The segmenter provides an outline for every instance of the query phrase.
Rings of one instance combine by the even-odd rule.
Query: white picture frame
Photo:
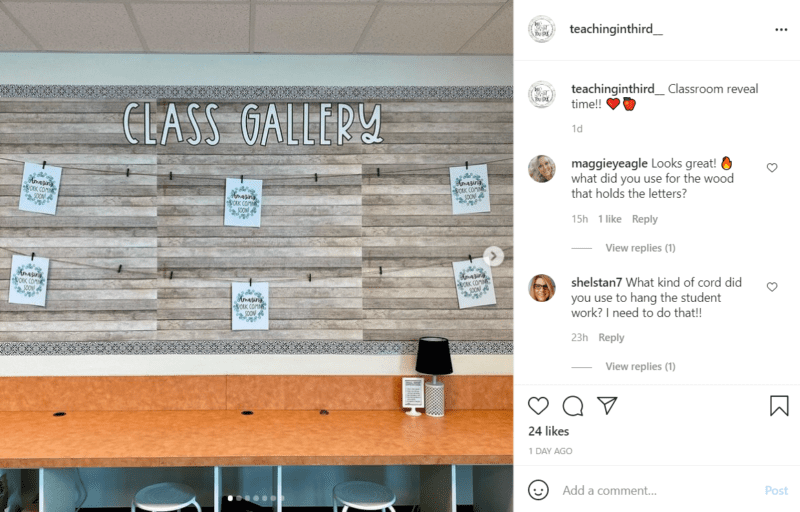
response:
[[[422,413],[417,412],[416,408],[421,408],[425,406],[424,392],[424,378],[402,378],[402,407],[412,409],[406,413],[412,416],[418,416]]]

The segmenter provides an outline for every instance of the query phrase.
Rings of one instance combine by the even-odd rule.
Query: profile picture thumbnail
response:
[[[553,160],[549,157],[545,155],[538,155],[530,161],[528,169],[530,177],[536,182],[543,183],[550,181],[555,176],[556,166]]]
[[[555,35],[555,24],[552,19],[546,16],[541,15],[533,18],[529,23],[528,30],[530,37],[535,41],[541,43],[548,42]]]
[[[555,288],[554,281],[548,275],[540,274],[533,277],[529,283],[529,294],[536,302],[545,302],[550,300],[555,294]]]
[[[537,81],[530,86],[528,93],[529,100],[535,107],[542,108],[549,107],[554,101],[556,93],[554,86],[548,82],[544,81]]]

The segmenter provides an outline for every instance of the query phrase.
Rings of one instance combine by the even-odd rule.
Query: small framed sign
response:
[[[424,378],[403,378],[402,393],[403,408],[409,408],[412,409],[406,413],[414,417],[422,414],[415,409],[418,407],[424,407]]]

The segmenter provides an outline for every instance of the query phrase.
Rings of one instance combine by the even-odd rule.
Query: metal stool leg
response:
[[[191,503],[192,504],[196,507],[198,512],[202,512],[200,505],[197,503],[196,499],[193,499]]]
[[[338,512],[337,502],[335,494],[332,493],[333,511],[334,512]]]
[[[389,505],[388,507],[391,512],[395,512],[395,508],[394,510],[393,506]]]
[[[135,502],[136,501],[132,500],[131,505],[131,512],[136,512],[135,509]]]

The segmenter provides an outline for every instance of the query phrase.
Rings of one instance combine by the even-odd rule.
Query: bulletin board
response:
[[[449,337],[453,354],[510,354],[512,350],[513,197],[512,190],[513,122],[511,88],[236,88],[123,88],[0,86],[0,248],[0,289],[9,290],[12,254],[33,254],[50,259],[46,307],[0,302],[0,354],[229,354],[233,353],[322,354],[414,354],[418,337],[430,335]],[[504,248],[505,261],[491,270],[496,304],[460,309],[452,263],[480,258],[489,246]],[[22,211],[18,208],[24,161],[62,167],[56,215]],[[324,105],[344,102],[371,113],[381,105],[380,143],[364,144],[357,118],[349,139],[337,145],[335,115],[325,121],[333,144],[321,145],[319,115]],[[235,330],[231,328],[231,282],[269,282],[269,330]],[[453,215],[450,167],[486,165],[491,196],[491,211],[464,215]],[[223,226],[225,190],[227,178],[263,181],[260,227]],[[255,103],[263,126],[269,104],[274,104],[286,137],[287,105],[292,104],[294,136],[302,139],[305,128],[315,144],[278,142],[275,132],[250,146],[242,136],[242,110]],[[175,107],[185,141],[179,142],[173,129],[163,146],[160,141],[170,103]],[[203,141],[196,145],[185,142],[196,133],[186,109],[197,102],[196,121]],[[203,112],[211,102],[219,143],[204,142],[215,134]],[[139,105],[128,113],[130,133],[140,143],[132,144],[125,135],[123,116],[132,101]],[[145,104],[149,110],[149,137],[158,143],[145,145]]]

